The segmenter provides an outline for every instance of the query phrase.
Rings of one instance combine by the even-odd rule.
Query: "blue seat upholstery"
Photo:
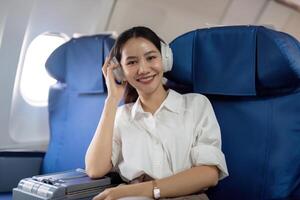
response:
[[[12,193],[8,192],[6,193],[0,193],[0,200],[11,200],[12,198]]]
[[[187,91],[202,93],[208,97],[212,103],[221,128],[222,136],[222,148],[225,154],[229,172],[229,177],[219,182],[217,186],[207,191],[211,200],[237,199],[241,200],[290,199],[300,199],[300,89],[300,46],[298,41],[287,34],[259,26],[229,26],[194,30],[176,38],[170,45],[173,50],[174,58],[173,70],[167,75],[169,80],[179,88],[183,88]]]
[[[51,54],[46,63],[46,67],[51,76],[57,80],[57,83],[50,88],[48,104],[51,139],[49,145],[43,164],[42,173],[49,173],[77,168],[79,167],[84,168],[84,155],[96,129],[102,110],[104,101],[106,97],[106,93],[105,82],[102,76],[101,68],[104,61],[114,43],[114,39],[111,38],[111,35],[95,35],[73,39],[59,47]]]
[[[114,39],[109,34],[103,35],[103,34],[72,39],[59,47],[51,54],[46,63],[46,67],[49,74],[57,80],[57,83],[50,88],[48,101],[50,132],[50,139],[49,146],[43,161],[40,174],[56,172],[79,168],[84,168],[84,156],[98,123],[102,110],[104,101],[106,97],[106,90],[102,73],[101,68],[104,61],[114,43]],[[10,193],[0,193],[0,200],[9,200],[12,198]]]

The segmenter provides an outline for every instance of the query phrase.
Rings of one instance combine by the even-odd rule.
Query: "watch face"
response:
[[[160,189],[156,188],[154,188],[153,192],[155,200],[156,199],[160,198]]]

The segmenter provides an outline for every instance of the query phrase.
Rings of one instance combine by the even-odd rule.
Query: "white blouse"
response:
[[[115,121],[112,151],[112,164],[117,167],[122,177],[128,180],[132,180],[145,173],[153,178],[158,179],[170,176],[194,166],[205,165],[214,165],[218,167],[220,171],[219,180],[229,175],[227,169],[224,155],[221,150],[221,142],[220,129],[218,124],[212,107],[208,99],[204,95],[194,93],[182,95],[170,89],[167,97],[156,112],[152,115],[151,113],[143,111],[139,99],[135,103],[125,104],[118,108]]]

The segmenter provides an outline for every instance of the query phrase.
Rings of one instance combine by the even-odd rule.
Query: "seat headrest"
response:
[[[194,30],[178,37],[170,43],[174,57],[173,70],[166,75],[170,80],[193,87],[193,91],[206,94],[246,96],[251,96],[271,94],[276,94],[297,89],[300,81],[300,46],[298,41],[287,34],[273,30],[260,26],[227,26]]]
[[[275,31],[261,27],[258,29],[257,46],[257,89],[260,94],[278,94],[288,92],[290,92],[299,88],[300,78],[300,43],[294,38],[286,33]]]
[[[104,83],[102,74],[101,67],[105,59],[114,43],[114,40],[110,34],[100,35],[86,36],[78,38],[74,38],[62,45],[57,48],[49,57],[46,62],[46,68],[49,74],[58,81],[65,84],[69,89],[84,93],[95,92],[104,92]]]

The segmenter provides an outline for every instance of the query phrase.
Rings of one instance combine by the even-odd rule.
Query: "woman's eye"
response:
[[[156,58],[156,56],[150,56],[146,59],[151,60],[152,60]]]
[[[127,62],[127,65],[132,65],[136,63],[136,61],[131,61]]]

